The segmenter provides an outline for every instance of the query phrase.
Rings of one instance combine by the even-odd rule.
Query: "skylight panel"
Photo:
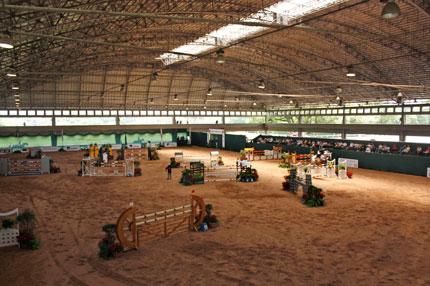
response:
[[[230,44],[241,39],[245,38],[263,31],[270,28],[255,26],[247,26],[236,24],[229,24],[205,35],[190,43],[183,45],[172,50],[173,53],[164,53],[159,57],[165,65],[169,65],[179,61],[188,60],[195,56]],[[240,20],[240,21],[247,22],[274,23],[288,25],[291,21],[326,8],[332,5],[348,1],[346,0],[283,0]],[[179,55],[174,53],[182,53],[190,55]]]

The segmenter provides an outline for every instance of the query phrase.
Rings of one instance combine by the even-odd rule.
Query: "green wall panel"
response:
[[[93,144],[95,143],[99,145],[102,144],[115,144],[115,135],[113,134],[89,134],[85,135],[64,135],[64,141],[62,140],[62,136],[58,136],[57,139],[57,144],[58,146],[67,145],[86,145]]]
[[[246,136],[242,135],[236,135],[226,134],[225,137],[225,149],[227,150],[239,152],[239,151],[244,149],[246,146]]]
[[[20,137],[0,137],[0,147],[3,148],[8,147],[11,145],[18,144],[19,142],[23,143],[27,143],[29,147],[47,146],[51,146],[52,142],[51,141],[51,136],[24,136]]]
[[[391,154],[369,153],[357,151],[352,151],[337,149],[329,149],[332,153],[334,159],[342,158],[357,159],[359,162],[359,167],[365,169],[369,169],[394,172],[402,173],[421,176],[427,176],[427,168],[430,167],[430,157],[426,156],[403,155],[397,154]],[[299,154],[305,154],[310,152],[310,148],[293,145],[283,145],[283,150],[286,151],[295,152]],[[249,146],[254,147],[258,150],[269,150],[277,144],[258,144],[254,143]]]
[[[146,143],[150,141],[150,142],[154,143],[155,142],[161,142],[161,135],[159,132],[155,133],[145,132],[141,132],[143,133],[127,133],[127,145],[128,144],[142,140]],[[124,144],[126,143],[125,140],[125,134],[121,134],[121,143]],[[168,137],[166,136],[170,136],[170,139],[172,134],[168,133],[163,135],[163,138],[165,135],[167,139]],[[163,139],[167,142],[168,140]],[[167,135],[168,134],[169,134],[171,135]]]
[[[192,132],[191,135],[191,144],[193,145],[205,147],[207,146],[207,133],[199,132]]]

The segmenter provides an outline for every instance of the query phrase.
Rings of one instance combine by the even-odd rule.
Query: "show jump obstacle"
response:
[[[41,175],[46,173],[50,173],[50,158],[45,156],[40,159],[29,159],[19,160],[4,158],[0,159],[0,175],[7,176],[13,176],[36,175]]]
[[[124,152],[124,159],[127,160],[141,161],[145,159],[147,156],[145,149],[141,148],[137,148],[133,149],[125,149]]]
[[[19,245],[17,238],[19,235],[19,226],[16,222],[13,228],[1,228],[0,231],[0,248],[10,246]],[[19,212],[18,208],[8,212],[2,213],[0,211],[0,220],[2,220],[5,218],[11,217],[15,217],[16,218],[18,216]]]
[[[253,148],[246,148],[244,149],[246,156],[247,160],[251,161],[258,160],[266,160],[277,159],[281,159],[282,149],[282,147],[280,147],[274,146],[272,150],[256,150]]]
[[[173,234],[189,230],[197,230],[199,225],[202,224],[205,216],[205,204],[202,198],[198,196],[192,195],[190,204],[151,213],[139,215],[136,214],[136,210],[132,204],[130,208],[126,209],[120,216],[117,221],[116,227],[117,237],[120,243],[124,248],[131,249],[138,249],[144,241],[148,241],[158,237],[167,237]]]
[[[287,190],[296,194],[300,186],[303,188],[303,193],[307,193],[309,189],[312,185],[312,177],[310,174],[306,174],[304,180],[297,178],[296,168],[292,168],[291,170],[290,168],[289,183],[289,190]]]
[[[102,162],[98,164],[97,161],[89,158],[84,158],[81,163],[82,176],[134,176],[134,160],[116,161],[107,162],[107,163]]]

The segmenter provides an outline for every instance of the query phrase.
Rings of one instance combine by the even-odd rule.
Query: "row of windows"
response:
[[[289,110],[281,111],[274,111],[268,112],[268,116],[291,115],[327,115],[360,114],[398,114],[402,113],[402,108],[404,113],[430,113],[430,105],[417,105],[415,106],[408,106],[375,107],[348,107],[344,108],[314,109]]]
[[[345,121],[345,124],[371,124],[394,125],[401,125],[401,115],[392,114],[393,115],[329,115],[321,116],[323,115],[295,116],[285,116],[269,117],[268,122],[270,123],[307,124],[341,124]],[[430,125],[430,114],[408,114],[410,115],[405,115],[404,122],[407,125]]]
[[[177,110],[172,110],[168,111],[164,110],[0,110],[0,116],[75,116],[129,116],[188,116],[265,116],[267,112],[257,111],[209,111],[203,110],[199,111]]]
[[[56,126],[86,126],[109,125],[116,125],[118,120],[118,125],[158,125],[181,124],[261,124],[265,123],[266,118],[263,116],[255,116],[251,117],[245,116],[231,116],[227,117],[219,116],[146,116],[134,116],[104,117],[93,117],[0,117],[0,126],[52,126],[54,120]],[[344,119],[346,124],[400,125],[401,119],[401,115],[364,115],[362,116],[345,116],[345,118],[341,116],[303,116],[299,122],[299,116],[282,116],[269,118],[268,123],[281,124],[342,124]],[[430,115],[417,114],[405,115],[405,125],[430,125]]]
[[[211,116],[192,117],[182,116],[175,117],[176,123],[172,116],[163,116],[135,117],[131,116],[129,117],[118,117],[119,121],[119,125],[158,125],[181,124],[219,124],[223,123],[223,117]],[[117,117],[55,117],[55,126],[89,126],[116,125],[117,121]],[[10,127],[17,126],[53,126],[53,117],[0,117],[0,126]],[[262,124],[266,121],[264,117],[254,116],[256,117],[224,117],[224,124]]]
[[[376,115],[409,113],[413,113],[417,114],[421,113],[430,114],[430,104],[414,104],[416,105],[393,106],[359,107],[320,108],[309,108],[288,110],[272,111],[222,111],[200,110],[0,110],[0,116],[76,116],[161,116],[264,116],[268,115],[269,117],[280,116],[333,115],[356,115],[371,114]]]

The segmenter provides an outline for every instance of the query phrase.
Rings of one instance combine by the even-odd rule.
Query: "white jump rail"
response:
[[[4,229],[4,228],[0,229],[0,247],[5,247],[19,245],[17,238],[19,235],[19,228],[18,224],[15,224],[15,228]],[[0,218],[8,217],[13,216],[18,216],[19,212],[18,208],[15,209],[8,212],[0,213]]]

